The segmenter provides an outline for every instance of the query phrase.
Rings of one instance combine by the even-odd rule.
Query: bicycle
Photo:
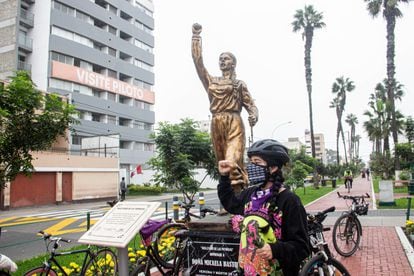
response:
[[[61,246],[60,242],[70,243],[70,240],[60,237],[56,237],[42,231],[37,232],[42,235],[43,240],[45,241],[46,251],[50,252],[47,261],[46,259],[42,265],[28,271],[24,274],[25,276],[36,275],[36,276],[43,275],[57,276],[58,275],[72,275],[73,272],[80,274],[77,275],[117,275],[118,267],[117,259],[115,253],[110,249],[105,247],[99,249],[95,252],[89,245],[86,249],[72,250],[74,251],[59,252],[56,250]],[[56,257],[69,255],[73,255],[76,254],[85,254],[80,271],[69,271],[65,270]],[[53,248],[49,251],[50,245]]]
[[[352,183],[353,179],[352,176],[345,176],[345,180],[344,185],[345,183],[345,188],[348,189],[348,193],[350,193],[350,191],[352,188]]]
[[[151,275],[150,270],[154,266],[162,275],[178,275],[182,270],[184,251],[186,243],[188,230],[184,224],[177,223],[173,223],[169,220],[159,221],[149,220],[147,224],[140,230],[139,234],[143,245],[145,249],[145,255],[137,260],[133,265],[129,276],[145,275],[147,276]]]
[[[358,215],[367,215],[369,203],[364,201],[367,198],[371,198],[367,192],[365,195],[357,196],[342,195],[337,191],[338,197],[348,200],[349,199],[353,201],[348,211],[345,211],[337,220],[334,225],[332,235],[333,244],[336,250],[341,256],[348,257],[354,254],[359,247],[360,242],[362,234],[362,226],[360,220],[358,219]]]
[[[308,214],[308,232],[312,254],[312,257],[305,262],[300,272],[300,276],[319,275],[340,275],[349,276],[350,274],[344,266],[337,260],[333,257],[322,232],[327,231],[331,229],[324,227],[322,223],[326,218],[328,213],[335,211],[335,206],[329,208],[314,215]]]
[[[145,256],[139,258],[133,266],[130,276],[143,275],[150,275],[150,269],[155,266],[162,275],[180,275],[184,271],[183,267],[185,260],[185,253],[188,235],[188,230],[186,223],[190,222],[192,217],[200,219],[205,217],[207,213],[217,214],[218,212],[209,207],[205,207],[200,210],[200,215],[197,215],[190,212],[190,209],[195,206],[193,202],[187,203],[180,202],[178,205],[184,209],[184,218],[173,221],[169,219],[161,221],[149,220],[147,224],[141,229],[139,233],[142,243],[145,248]],[[190,272],[184,272],[184,274],[188,274]]]

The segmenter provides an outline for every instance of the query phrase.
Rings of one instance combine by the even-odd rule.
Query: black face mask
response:
[[[267,181],[269,174],[268,168],[264,166],[257,165],[252,163],[249,163],[246,168],[247,170],[249,182],[250,185],[255,185],[265,183],[263,182]]]

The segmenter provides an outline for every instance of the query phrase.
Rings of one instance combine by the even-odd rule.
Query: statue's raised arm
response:
[[[202,52],[202,42],[200,34],[202,30],[202,26],[198,23],[194,23],[192,27],[192,48],[191,46],[193,60],[199,77],[202,82],[205,89],[208,90],[209,83],[211,78],[206,69],[203,63]]]

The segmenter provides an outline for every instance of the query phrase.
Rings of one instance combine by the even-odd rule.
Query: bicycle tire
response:
[[[323,254],[317,254],[310,259],[303,267],[299,275],[301,276],[324,275],[329,275],[329,276],[333,275],[338,276],[340,275],[345,276],[349,276],[350,274],[344,266],[337,260],[333,258],[329,258],[326,262]]]
[[[179,255],[175,252],[178,250],[183,250],[183,245],[187,241],[183,241],[179,244],[174,235],[178,230],[184,230],[188,228],[183,224],[175,223],[165,225],[160,229],[156,235],[156,239],[154,245],[154,256],[161,265],[166,268],[174,268],[173,263],[169,262]]]
[[[50,268],[49,267],[49,271],[47,271],[47,268],[43,266],[39,266],[39,267],[34,268],[30,270],[27,272],[25,272],[24,276],[56,276],[58,275],[56,271],[54,269]]]
[[[83,270],[82,275],[113,275],[113,276],[117,275],[118,269],[118,265],[117,258],[115,254],[111,249],[107,248],[101,248],[95,253],[93,258],[90,259],[87,264]]]
[[[333,228],[332,235],[333,244],[335,249],[341,256],[348,257],[354,254],[358,248],[360,243],[361,233],[358,224],[353,217],[349,214],[344,214],[339,217],[335,223]],[[356,235],[356,237],[353,236]]]
[[[130,276],[149,276],[151,275],[150,270],[147,266],[148,264],[145,262],[149,262],[149,258],[148,257],[145,257],[138,259],[136,263],[133,265],[132,270],[129,275]]]

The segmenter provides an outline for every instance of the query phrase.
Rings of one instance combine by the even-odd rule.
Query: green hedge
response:
[[[166,192],[166,188],[158,186],[147,186],[135,185],[132,185],[128,186],[128,195],[158,195],[163,193]]]

